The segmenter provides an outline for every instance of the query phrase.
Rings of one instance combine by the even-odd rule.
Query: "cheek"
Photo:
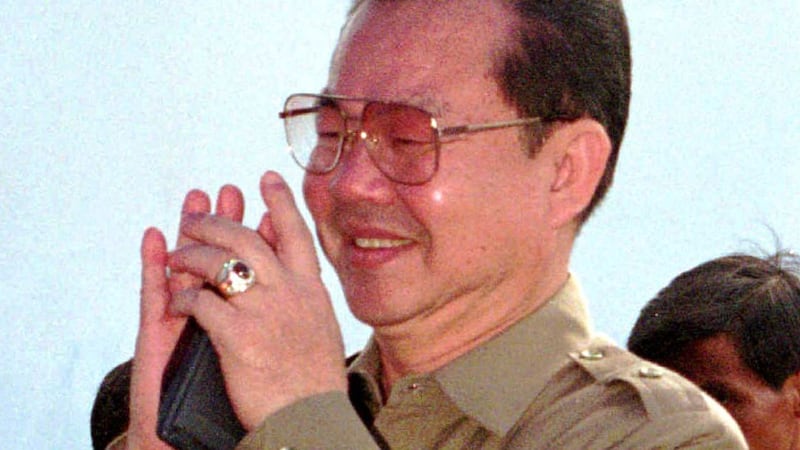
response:
[[[469,194],[462,189],[453,189],[449,184],[432,182],[427,185],[417,186],[398,186],[398,206],[402,209],[416,221],[432,231],[463,217],[465,206],[465,200],[469,200]]]
[[[737,422],[753,448],[787,448],[785,444],[796,435],[796,426],[793,414],[780,402],[764,401],[744,404],[729,410]]]
[[[323,218],[326,210],[330,209],[329,204],[330,206],[329,192],[327,188],[327,183],[323,177],[319,176],[310,176],[306,175],[302,185],[303,195],[308,209],[316,222]]]
[[[444,183],[425,189],[408,190],[401,195],[407,210],[414,218],[430,235],[434,248],[439,257],[441,252],[456,253],[447,257],[458,257],[471,260],[490,250],[494,245],[508,245],[510,241],[517,242],[518,234],[524,232],[530,219],[530,212],[536,209],[525,199],[513,198],[519,196],[517,192],[508,192],[500,180],[481,180],[481,182],[469,182],[456,186]],[[508,214],[514,210],[519,214]]]
[[[433,205],[442,205],[444,201],[444,194],[442,190],[434,190],[436,191],[432,192],[430,200]]]
[[[321,245],[326,255],[330,258],[330,245],[331,235],[330,231],[332,204],[327,182],[324,177],[316,176],[306,176],[302,185],[304,199],[307,207],[312,217],[314,226]]]

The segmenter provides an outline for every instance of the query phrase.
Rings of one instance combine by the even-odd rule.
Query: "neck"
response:
[[[443,303],[441,307],[427,315],[411,322],[375,329],[375,340],[380,350],[382,369],[382,386],[386,394],[390,393],[394,382],[407,375],[429,373],[440,368],[499,334],[538,309],[562,287],[569,277],[565,263],[561,270],[553,271],[545,277],[531,277],[540,280],[533,286],[524,284],[521,289],[513,283],[501,284],[467,293]]]

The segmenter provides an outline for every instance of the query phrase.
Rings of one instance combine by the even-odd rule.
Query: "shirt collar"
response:
[[[569,353],[587,342],[591,334],[588,314],[578,282],[571,276],[562,288],[539,309],[489,341],[437,371],[434,375],[450,398],[466,413],[500,435],[506,434],[517,421],[555,373],[567,362]]]
[[[372,336],[362,351],[354,357],[348,366],[349,390],[351,401],[357,409],[362,411],[365,407],[369,415],[365,422],[371,422],[377,414],[383,404],[382,389],[380,385],[381,375],[381,365],[378,347]]]
[[[518,420],[536,397],[544,388],[547,382],[568,360],[568,353],[587,343],[591,335],[588,313],[579,285],[574,276],[570,276],[564,286],[539,309],[495,337],[431,374],[449,398],[467,415],[480,422],[495,434],[505,435]],[[365,399],[375,414],[381,403],[379,383],[380,375],[380,359],[377,346],[371,338],[363,352],[351,364],[349,371],[362,377],[370,386],[372,398]]]

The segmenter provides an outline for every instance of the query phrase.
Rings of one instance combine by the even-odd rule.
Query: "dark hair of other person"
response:
[[[798,276],[800,265],[797,255],[786,252],[780,252],[764,258],[742,254],[734,254],[709,261],[679,275],[643,308],[628,340],[628,347],[633,353],[655,362],[664,364],[678,356],[691,343],[724,333],[731,336],[745,365],[774,389],[779,390],[788,377],[800,371],[800,280]]]
[[[515,106],[522,117],[569,118],[589,117],[596,120],[606,128],[612,145],[605,171],[589,204],[579,218],[581,223],[585,222],[604,197],[611,186],[628,115],[631,92],[631,55],[627,25],[621,1],[576,0],[572,1],[499,0],[515,12],[519,21],[516,41],[497,57],[493,75],[510,104]],[[366,0],[355,0],[350,10],[350,15]],[[542,139],[531,139],[533,156]]]

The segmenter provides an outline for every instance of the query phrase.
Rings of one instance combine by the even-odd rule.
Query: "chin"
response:
[[[359,321],[374,328],[395,325],[403,322],[414,316],[413,311],[409,310],[408,297],[404,299],[399,297],[380,295],[367,295],[363,292],[356,293],[350,292],[346,289],[345,294],[350,311]]]

